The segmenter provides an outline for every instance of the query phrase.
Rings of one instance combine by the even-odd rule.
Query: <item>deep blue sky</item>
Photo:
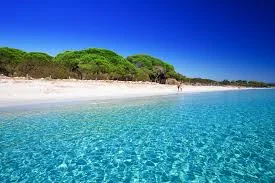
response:
[[[70,49],[81,49],[91,47],[97,47],[111,49],[124,56],[139,53],[146,53],[162,59],[174,65],[178,72],[191,77],[203,77],[217,80],[228,79],[236,79],[259,80],[269,82],[275,82],[275,0],[246,1],[236,0],[215,0],[157,1],[121,1],[86,1],[82,0],[74,1],[65,0],[61,1],[55,0],[15,0],[13,1],[2,1],[0,7],[0,46],[8,46],[30,51],[40,51],[55,55],[59,52]]]

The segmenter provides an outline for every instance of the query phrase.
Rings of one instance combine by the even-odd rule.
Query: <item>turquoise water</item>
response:
[[[275,90],[251,90],[249,91],[217,92],[196,94],[190,94],[119,101],[112,101],[96,104],[91,102],[70,104],[48,105],[42,107],[32,106],[10,109],[0,109],[0,182],[275,182]]]

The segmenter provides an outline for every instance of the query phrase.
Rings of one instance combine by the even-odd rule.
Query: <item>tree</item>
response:
[[[102,77],[107,78],[117,79],[124,80],[128,79],[131,80],[136,72],[136,67],[121,56],[114,52],[109,50],[104,49],[92,48],[87,49],[79,51],[66,51],[60,54],[55,57],[55,61],[58,62],[63,63],[69,67],[72,72],[80,72],[80,78],[95,79]]]
[[[220,83],[223,85],[230,85],[232,83],[228,80],[224,80]]]
[[[141,68],[137,70],[136,76],[136,80],[141,81],[150,81],[150,76],[149,78],[148,70],[144,68]]]
[[[26,54],[26,52],[17,49],[5,47],[1,47],[3,48],[0,48],[0,73],[1,73],[8,76],[14,76],[16,69],[17,65],[22,62],[25,58]]]
[[[9,76],[24,76],[28,75],[35,78],[47,77],[52,76],[52,78],[67,78],[69,77],[81,79],[102,79],[125,80],[153,81],[165,84],[167,78],[175,79],[178,81],[206,85],[229,85],[249,87],[270,87],[275,85],[273,84],[267,84],[262,82],[241,80],[233,81],[226,80],[219,82],[213,80],[201,78],[189,78],[181,74],[176,72],[173,66],[159,59],[149,55],[141,54],[132,55],[125,58],[118,54],[110,50],[95,48],[91,48],[75,51],[67,51],[60,53],[55,57],[53,57],[47,54],[39,52],[27,52],[13,48],[3,47],[0,50],[0,73]]]
[[[157,81],[161,83],[166,83],[162,81],[164,80],[168,77],[170,77],[175,78],[176,74],[176,73],[173,66],[159,59],[148,55],[142,54],[138,54],[136,55],[128,56],[126,59],[130,62],[134,64],[137,68],[144,68],[148,70],[150,72],[148,73],[151,81]]]

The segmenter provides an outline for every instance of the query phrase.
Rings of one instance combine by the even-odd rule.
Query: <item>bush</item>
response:
[[[31,77],[36,78],[45,78],[50,76],[54,79],[65,79],[70,77],[74,78],[75,77],[74,73],[70,73],[66,67],[60,64],[55,63],[51,61],[40,61],[30,60],[26,60],[18,65],[16,69],[17,71],[17,75],[20,76],[26,76],[27,74]]]
[[[15,72],[16,72],[16,68],[18,64],[24,61],[26,54],[26,52],[16,49],[6,47],[2,47],[1,49],[0,47],[0,74],[3,74],[9,76],[14,76]]]
[[[135,79],[139,81],[150,81],[150,79],[149,75],[146,71],[145,69],[138,69],[136,75]]]

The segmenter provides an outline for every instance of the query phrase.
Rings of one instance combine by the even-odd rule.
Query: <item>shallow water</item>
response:
[[[250,90],[248,91],[216,92],[196,94],[188,94],[165,97],[156,97],[132,100],[114,101],[96,104],[91,102],[70,104],[50,105],[41,108],[40,106],[0,110],[0,116],[0,182],[90,182],[246,182],[275,182],[275,90]]]

